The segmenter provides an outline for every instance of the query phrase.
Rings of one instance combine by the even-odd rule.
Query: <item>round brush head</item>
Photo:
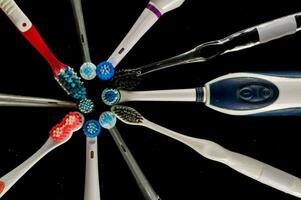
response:
[[[101,128],[100,123],[96,120],[88,120],[90,121],[86,121],[83,127],[83,131],[86,136],[90,138],[93,138],[98,136],[101,132]]]
[[[115,89],[107,88],[105,89],[104,89],[101,96],[102,100],[106,105],[111,106],[119,103],[120,97],[121,99],[121,95],[119,91],[120,90]]]
[[[60,142],[62,141],[71,134],[81,128],[84,122],[84,118],[83,115],[77,112],[69,112],[61,121],[61,122],[54,126],[50,131],[50,137],[56,142]]]
[[[104,112],[100,115],[99,122],[102,127],[106,129],[112,129],[115,125],[117,120],[115,114],[111,112],[107,111],[108,112]]]
[[[104,61],[97,65],[96,70],[97,77],[101,80],[107,80],[111,79],[114,75],[115,71],[113,64],[107,61]]]
[[[93,101],[87,98],[82,98],[84,99],[81,99],[78,105],[78,109],[81,110],[79,111],[85,114],[91,113],[92,112],[94,108],[94,104]]]
[[[95,78],[96,76],[96,67],[93,63],[89,62],[85,62],[80,68],[80,74],[83,79],[87,80],[91,80]]]
[[[127,124],[134,125],[138,125],[142,123],[144,119],[142,115],[137,111],[134,109],[130,107],[117,105],[112,107],[111,106],[111,110],[116,116],[116,117],[122,121]]]

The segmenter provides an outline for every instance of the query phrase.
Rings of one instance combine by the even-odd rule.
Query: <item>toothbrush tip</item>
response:
[[[119,90],[115,89],[107,88],[105,89],[104,89],[101,96],[104,103],[105,104],[109,106],[115,105],[115,104],[119,103],[120,98],[121,96]]]
[[[80,129],[82,126],[84,122],[84,116],[81,114],[77,112],[69,112],[61,121],[61,122],[54,126],[50,131],[50,137],[56,142],[60,142],[64,140],[67,136]]]
[[[101,80],[107,80],[111,79],[114,75],[115,74],[115,70],[113,64],[111,62],[105,61],[97,65],[96,70],[97,77]]]
[[[101,132],[101,127],[98,121],[94,120],[90,120],[86,122],[85,123],[83,127],[83,131],[86,136],[90,138],[93,138],[98,136]]]
[[[116,117],[125,123],[133,125],[141,124],[142,123],[144,119],[142,115],[137,111],[134,109],[130,107],[117,105],[112,107],[111,106],[111,110],[114,114],[115,112]]]
[[[102,127],[106,129],[112,129],[115,125],[117,120],[115,114],[111,112],[107,111],[108,112],[104,112],[100,115],[99,122]]]
[[[4,189],[5,185],[5,183],[1,181],[0,182],[0,195]]]
[[[81,110],[79,111],[85,114],[91,113],[92,112],[94,108],[94,104],[93,101],[87,98],[82,98],[84,99],[81,99],[78,105],[78,109]]]
[[[83,79],[87,80],[91,80],[95,78],[96,76],[96,67],[93,63],[89,62],[85,62],[80,68],[80,74]]]

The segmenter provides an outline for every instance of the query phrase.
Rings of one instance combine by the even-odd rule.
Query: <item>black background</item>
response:
[[[163,200],[229,199],[268,198],[276,200],[290,200],[297,199],[248,178],[219,163],[205,159],[184,145],[144,128],[125,125],[119,122],[118,127],[129,147],[154,188]],[[230,149],[253,157],[301,177],[301,165],[299,161],[300,117],[269,117],[257,118],[228,116],[214,111],[201,104],[189,103],[144,103],[128,103],[152,121],[184,134],[212,140]],[[292,0],[277,2],[262,6],[263,0],[241,1],[212,1],[187,0],[182,7],[165,15],[141,40],[118,66],[120,68],[132,68],[181,53],[209,40],[219,39],[237,31],[279,17],[301,11],[301,2]],[[176,67],[146,76],[139,88],[147,90],[154,89],[190,88],[203,85],[212,79],[230,72],[249,71],[277,71],[300,70],[301,37],[299,33],[276,41],[239,52],[225,55],[206,63],[199,63]],[[83,199],[85,155],[85,136],[79,131],[69,142],[49,154],[36,165],[2,198],[6,200],[19,199],[49,199],[72,200]],[[0,92],[4,93],[72,100],[60,88],[53,79],[50,68],[42,58],[21,36],[5,15],[1,13],[0,18],[1,55]],[[29,157],[46,141],[48,132],[69,110],[63,109],[20,108],[0,108],[1,120],[0,151],[0,174],[4,175]],[[148,1],[94,0],[85,0],[83,4],[91,53],[93,62],[97,63],[108,58],[141,13]],[[71,7],[68,0],[37,1],[31,0],[18,0],[17,3],[30,18],[59,59],[78,70],[82,62],[80,47],[78,41]],[[101,193],[102,198],[106,200],[129,199],[144,199],[107,130],[99,137],[99,154]],[[104,86],[99,80],[87,84],[100,105],[99,96]],[[95,118],[104,110],[98,107]]]

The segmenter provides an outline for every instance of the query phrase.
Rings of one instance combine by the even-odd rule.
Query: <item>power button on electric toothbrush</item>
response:
[[[258,103],[266,101],[273,98],[273,95],[274,93],[272,88],[266,87],[262,85],[256,84],[251,84],[240,89],[239,92],[239,98],[243,100],[250,103]]]

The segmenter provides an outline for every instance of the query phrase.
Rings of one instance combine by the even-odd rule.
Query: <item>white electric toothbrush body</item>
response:
[[[115,50],[108,60],[115,68],[119,63],[132,48],[140,39],[156,22],[162,15],[181,6],[185,0],[151,0],[144,10],[131,29],[119,45]]]

